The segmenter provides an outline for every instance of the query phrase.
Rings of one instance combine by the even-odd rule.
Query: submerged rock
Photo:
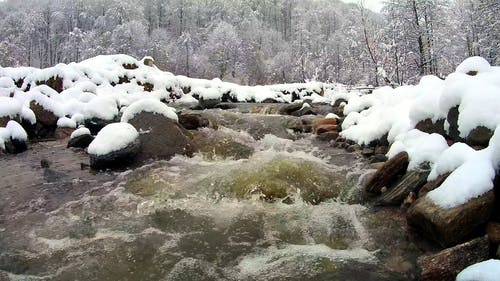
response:
[[[183,113],[178,116],[178,118],[179,124],[188,130],[195,130],[199,128],[206,127],[208,127],[210,124],[208,119],[203,117],[199,114],[189,113]]]
[[[449,246],[462,242],[486,223],[490,217],[494,203],[494,194],[492,190],[477,198],[473,198],[466,203],[452,208],[443,208],[435,204],[428,196],[424,196],[418,199],[409,209],[407,213],[407,220],[409,225],[429,239],[434,241],[443,246]]]
[[[231,158],[235,160],[242,159],[246,159],[250,157],[254,152],[253,148],[246,145],[235,140],[229,136],[225,135],[218,131],[213,131],[211,132],[200,132],[193,134],[193,145],[194,149],[202,154],[206,159],[213,160],[219,158],[225,159],[227,158]]]
[[[421,271],[419,280],[426,281],[453,281],[455,278],[462,270],[471,265],[488,259],[489,255],[489,243],[487,237],[481,237],[460,245],[450,248],[444,250],[435,254],[420,257],[418,261]]]
[[[299,190],[301,196],[304,201],[314,204],[318,204],[326,199],[337,197],[346,185],[346,180],[344,175],[333,175],[315,164],[310,162],[298,162],[290,160],[280,159],[276,159],[264,164],[259,169],[251,171],[237,171],[229,178],[229,182],[223,181],[219,183],[218,187],[231,193],[240,198],[248,197],[258,193],[263,200],[273,201],[276,199],[295,195]]]

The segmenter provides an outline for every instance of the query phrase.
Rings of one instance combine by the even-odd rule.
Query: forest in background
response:
[[[158,68],[179,75],[211,79],[217,77],[227,81],[250,85],[309,81],[340,82],[346,84],[399,85],[416,82],[421,75],[433,74],[443,77],[452,71],[465,57],[478,55],[484,57],[493,65],[500,65],[500,0],[387,0],[380,14],[366,9],[361,5],[347,4],[338,0],[22,0],[6,0],[0,3],[0,67],[23,66],[47,67],[60,63],[70,63],[103,54],[124,53],[139,59],[147,55],[154,57]]]

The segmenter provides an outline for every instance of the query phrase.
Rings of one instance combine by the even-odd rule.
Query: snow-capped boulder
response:
[[[35,136],[32,137],[43,138],[53,136],[55,131],[57,127],[58,116],[49,108],[45,107],[44,105],[40,104],[36,101],[31,101],[29,106],[35,115],[37,123],[36,122]]]
[[[90,144],[94,139],[89,129],[84,127],[82,127],[72,132],[72,133],[68,142],[67,147],[85,148],[89,146]]]
[[[99,132],[94,140],[89,144],[88,151],[90,158],[90,166],[94,169],[100,169],[124,167],[134,162],[141,149],[139,134],[133,126],[127,123],[113,123],[106,126]]]
[[[443,246],[450,246],[462,242],[479,227],[487,222],[491,214],[494,207],[494,192],[491,190],[478,197],[471,199],[465,203],[451,208],[444,208],[434,203],[428,195],[420,198],[411,206],[407,213],[407,220],[409,225],[429,239],[435,241]]]
[[[20,124],[15,121],[11,120],[7,124],[5,128],[0,128],[0,150],[1,150],[7,153],[14,154],[20,153],[27,150],[28,137],[26,132]]]
[[[176,154],[189,154],[191,151],[190,139],[187,135],[186,130],[179,125],[176,121],[163,115],[145,111],[137,114],[132,118],[127,121],[140,132],[139,138],[142,145],[141,159],[155,158],[166,159],[170,158]]]

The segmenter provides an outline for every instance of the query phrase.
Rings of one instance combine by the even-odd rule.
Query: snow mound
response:
[[[84,110],[85,115],[86,119],[90,119],[95,118],[105,120],[113,120],[118,114],[118,107],[116,101],[108,97],[100,97],[100,96],[93,99],[86,104]]]
[[[100,155],[105,155],[115,151],[117,151],[126,147],[133,142],[138,138],[139,134],[135,128],[131,125],[127,123],[113,123],[108,125],[101,129],[94,140],[90,144],[88,148],[88,153],[99,156]]]
[[[500,275],[500,260],[490,259],[491,260],[484,261],[470,266],[466,268],[456,276],[456,281],[474,281],[478,280],[485,281],[497,281]]]
[[[63,118],[59,118],[57,122],[57,126],[61,128],[76,128],[76,124],[77,125],[75,121],[71,119],[66,117],[61,117]]]
[[[466,73],[477,72],[474,74],[487,72],[491,70],[491,67],[489,63],[484,58],[477,56],[473,57],[470,57],[465,60],[457,67],[455,72],[459,73],[468,74]]]
[[[0,97],[0,117],[10,117],[12,118],[19,114],[22,110],[22,104],[17,100],[13,98],[7,97]]]
[[[21,125],[15,121],[12,120],[8,122],[5,128],[9,133],[10,138],[15,139],[21,141],[27,141],[28,139],[27,133]]]
[[[175,109],[170,107],[158,100],[152,99],[143,99],[133,103],[125,109],[121,118],[121,122],[127,122],[132,119],[138,114],[142,112],[149,112],[165,116],[166,117],[178,121],[178,117],[176,113]]]
[[[11,88],[15,87],[15,84],[11,77],[0,77],[0,88]]]

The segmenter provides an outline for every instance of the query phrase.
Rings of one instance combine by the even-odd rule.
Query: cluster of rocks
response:
[[[442,251],[420,257],[418,262],[421,269],[420,280],[455,280],[455,276],[466,267],[493,257],[500,258],[500,203],[495,196],[500,190],[500,181],[495,179],[495,189],[462,205],[452,208],[442,208],[430,200],[426,195],[430,191],[440,186],[448,175],[443,175],[432,181],[426,181],[430,170],[427,166],[407,172],[409,161],[407,152],[401,152],[382,164],[364,184],[364,190],[373,200],[376,205],[387,206],[400,206],[406,216],[409,227],[413,231],[435,243]]]

